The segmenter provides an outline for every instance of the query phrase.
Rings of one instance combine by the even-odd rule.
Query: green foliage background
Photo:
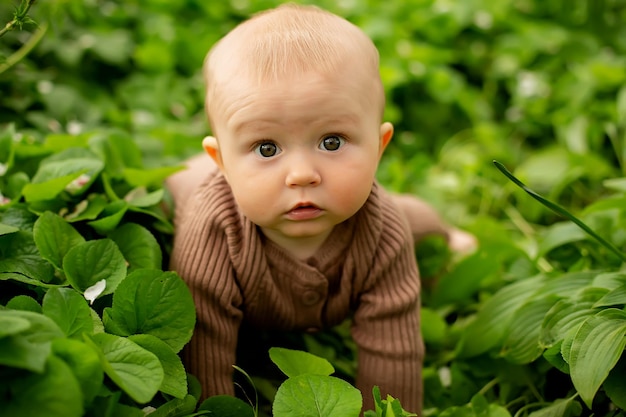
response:
[[[396,125],[396,135],[381,164],[378,177],[390,189],[418,194],[435,205],[450,222],[470,230],[480,239],[480,250],[462,260],[447,252],[441,242],[429,241],[417,249],[424,280],[423,330],[427,346],[425,415],[623,415],[626,395],[623,343],[624,278],[621,259],[561,216],[545,208],[507,180],[491,163],[496,158],[531,188],[574,213],[622,251],[625,243],[626,196],[626,0],[409,0],[405,1],[321,0],[314,3],[348,18],[368,33],[379,47],[388,101],[386,117]],[[200,150],[200,139],[209,132],[202,110],[201,64],[209,47],[237,23],[254,12],[278,5],[278,1],[145,0],[141,1],[55,0],[36,2],[29,14],[35,22],[0,39],[0,85],[0,125],[13,124],[21,136],[37,143],[54,134],[63,137],[117,132],[134,139],[141,151],[146,168],[169,166]],[[351,373],[350,347],[338,331],[339,342],[325,344],[309,339],[309,349],[330,358],[338,369]],[[9,21],[17,1],[0,4],[0,22]],[[618,336],[612,345],[607,334],[595,334],[590,324],[605,325]],[[596,349],[614,348],[614,354],[584,351],[595,339],[608,341]],[[567,307],[588,312],[579,323],[567,315]],[[6,65],[20,48],[28,49],[26,57],[10,67]]]

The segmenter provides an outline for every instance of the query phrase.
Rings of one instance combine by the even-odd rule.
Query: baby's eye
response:
[[[269,158],[275,156],[281,152],[280,148],[273,142],[261,142],[256,145],[254,149],[255,153],[260,156],[265,158]]]
[[[319,147],[324,150],[331,151],[335,151],[345,144],[345,139],[335,135],[330,135],[332,136],[327,136],[323,138],[321,142]]]

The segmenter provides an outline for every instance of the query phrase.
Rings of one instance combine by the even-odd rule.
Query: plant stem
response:
[[[498,380],[500,379],[496,377],[490,381],[484,386],[482,387],[478,393],[478,394],[483,395],[484,395],[496,385],[501,381]]]
[[[12,67],[14,65],[26,56],[39,42],[43,37],[48,27],[46,23],[43,23],[38,29],[22,47],[7,58],[5,62],[0,63],[0,74]]]
[[[21,26],[24,22],[26,20],[27,14],[31,7],[35,2],[37,0],[22,0],[22,2],[14,14],[14,18],[3,27],[0,31],[0,38],[8,32],[12,30],[17,26]]]

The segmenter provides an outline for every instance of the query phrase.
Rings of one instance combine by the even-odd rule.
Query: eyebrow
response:
[[[234,133],[240,133],[245,130],[260,130],[268,126],[275,126],[281,124],[278,118],[273,119],[256,119],[248,121],[237,122],[232,126]],[[346,114],[334,115],[331,118],[319,120],[314,120],[310,122],[317,123],[322,126],[326,125],[330,126],[329,130],[333,130],[331,126],[343,125],[348,124],[355,127],[359,121],[358,115],[354,113],[344,113]]]

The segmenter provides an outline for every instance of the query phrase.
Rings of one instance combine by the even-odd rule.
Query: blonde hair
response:
[[[380,95],[381,111],[384,104],[384,93],[379,73],[379,54],[371,39],[355,25],[336,15],[314,6],[306,6],[291,4],[284,4],[279,7],[262,12],[243,22],[221,39],[208,53],[204,65],[204,75],[206,87],[206,111],[210,118],[218,110],[216,103],[224,93],[222,88],[229,80],[244,77],[257,83],[275,82],[291,74],[297,75],[312,71],[323,74],[330,74],[348,65],[371,76],[372,84],[363,87],[374,91]],[[226,74],[219,69],[224,62],[235,63],[233,69]],[[354,51],[358,51],[363,60],[354,62]]]

